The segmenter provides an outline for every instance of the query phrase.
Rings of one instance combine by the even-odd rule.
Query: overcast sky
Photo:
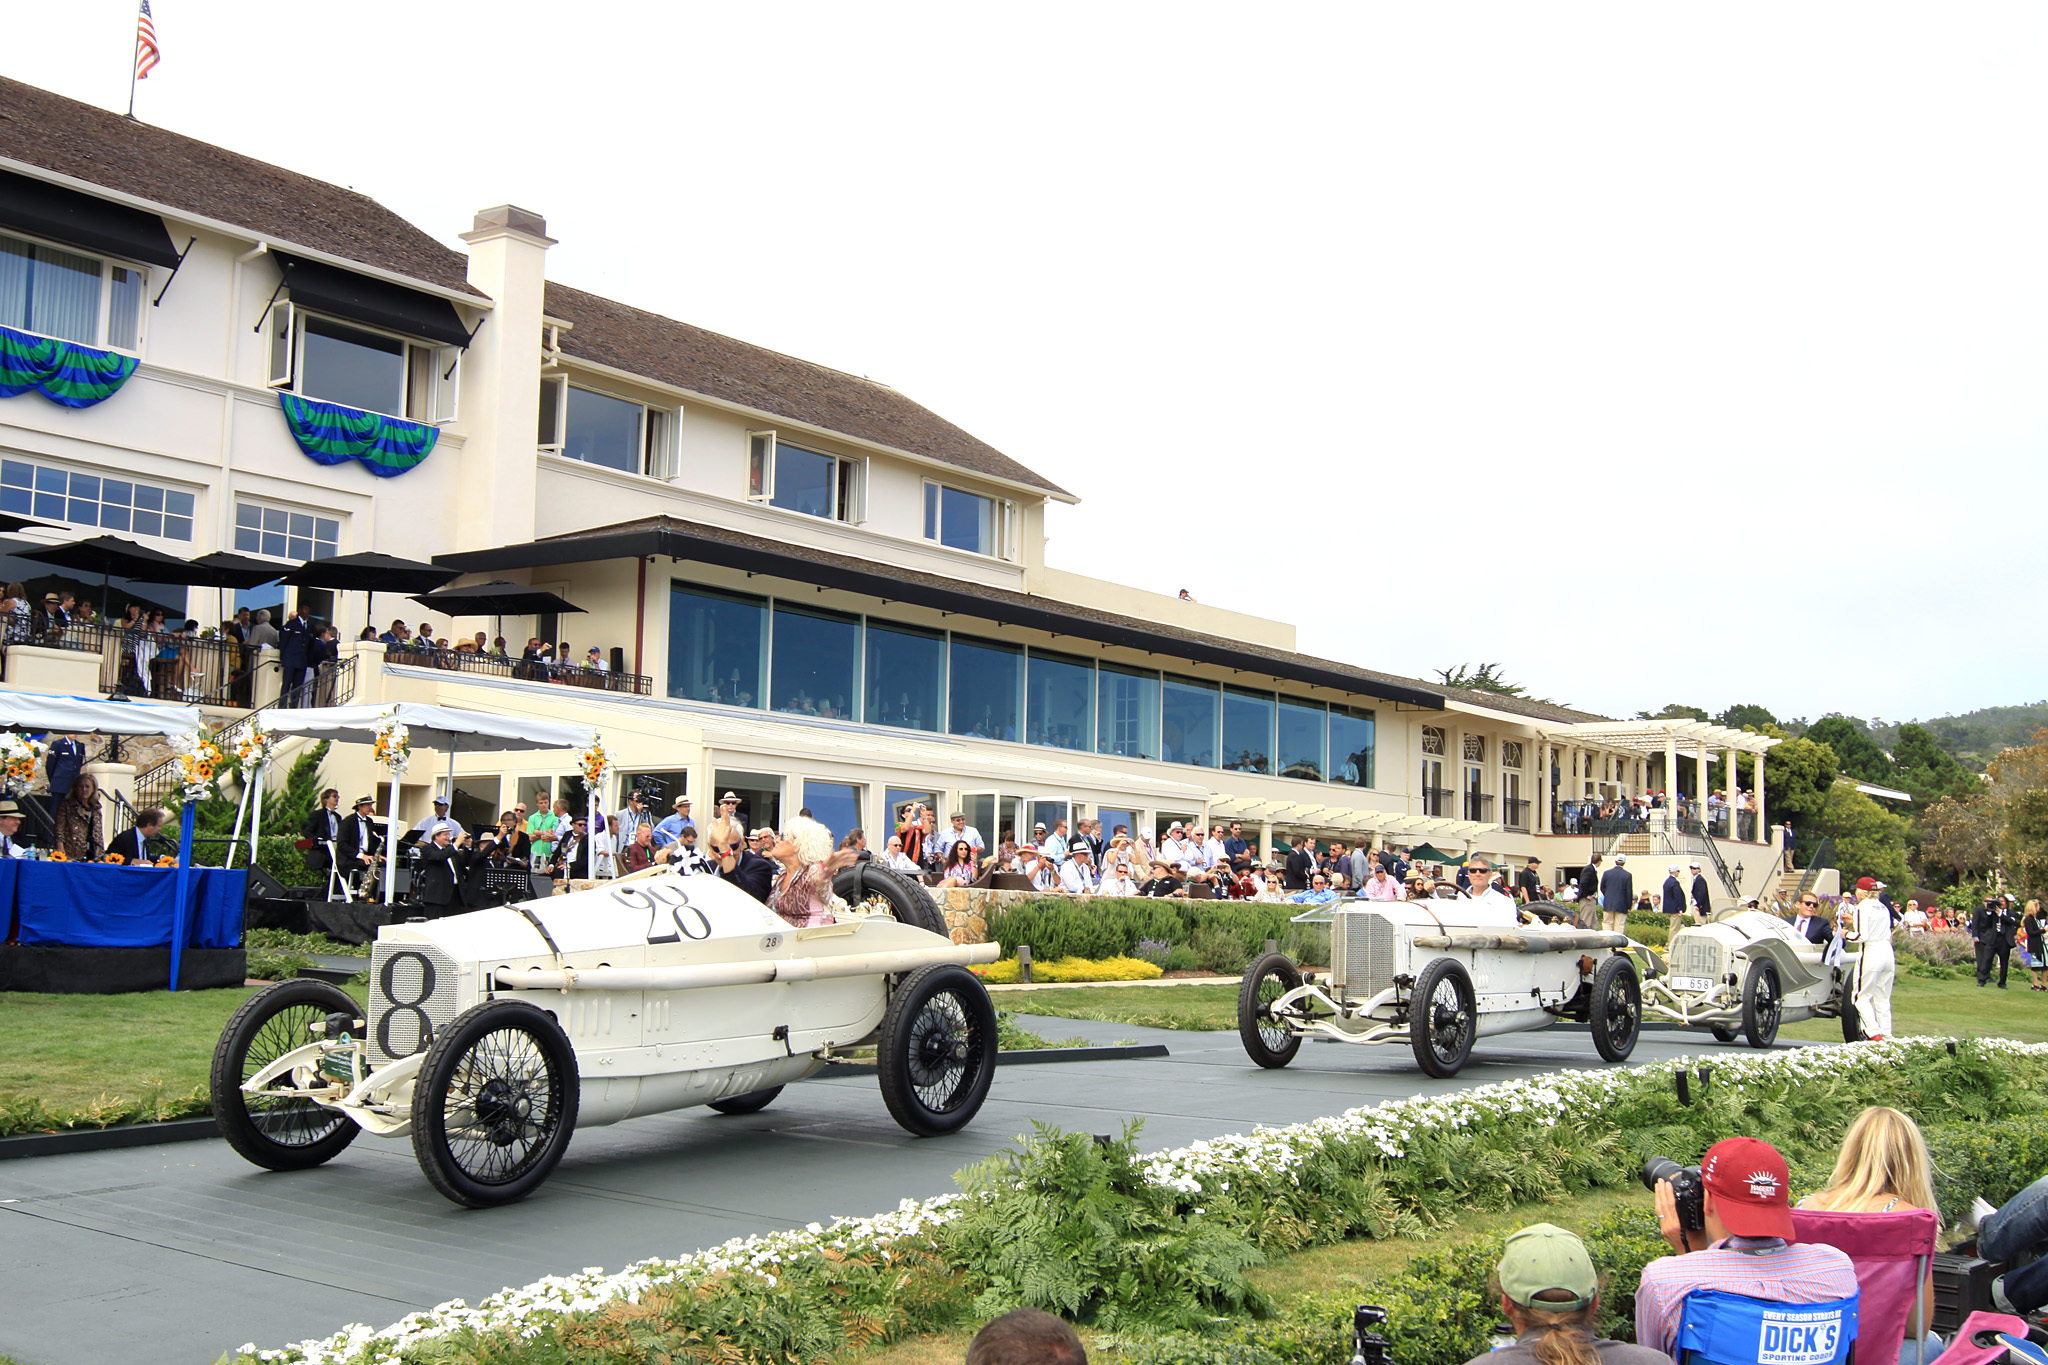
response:
[[[547,215],[553,278],[892,384],[1085,499],[1051,513],[1048,558],[1059,567],[1297,622],[1303,650],[1404,674],[1490,659],[1537,694],[1623,716],[1670,701],[1907,718],[2042,698],[2048,651],[2041,596],[2048,343],[2046,10],[2037,5],[1076,5],[355,3],[344,7],[161,0],[154,13],[165,61],[139,91],[142,119],[367,192],[453,245],[477,208],[510,200]],[[11,12],[0,72],[115,109],[125,107],[134,8],[123,0],[72,0]]]

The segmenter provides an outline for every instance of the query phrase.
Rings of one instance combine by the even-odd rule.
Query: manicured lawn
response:
[[[228,1017],[256,988],[108,995],[56,995],[17,993],[0,995],[0,1104],[30,1096],[52,1111],[116,1113],[134,1109],[129,1121],[207,1112],[204,1097],[213,1048]],[[364,990],[349,988],[360,1000]]]
[[[2026,1042],[2048,1042],[2048,994],[2029,991],[2017,971],[2008,978],[2009,988],[2002,992],[1993,985],[1979,989],[1972,976],[1950,981],[1901,976],[1893,993],[1894,1028],[1900,1036],[1925,1035],[1953,1037],[2000,1036]],[[1841,1041],[1840,1022],[1832,1018],[1784,1026],[1780,1036],[1795,1039]]]
[[[1204,985],[1089,988],[1003,992],[997,1001],[1002,1009],[1022,1014],[1106,1021],[1149,1027],[1198,1031],[1236,1029],[1238,985]]]

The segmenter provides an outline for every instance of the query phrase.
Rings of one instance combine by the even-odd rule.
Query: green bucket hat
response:
[[[1581,1239],[1570,1231],[1543,1222],[1520,1230],[1509,1237],[1496,1271],[1502,1290],[1516,1305],[1551,1312],[1573,1312],[1587,1307],[1597,1295],[1598,1276]],[[1577,1296],[1573,1301],[1535,1300],[1539,1293],[1558,1289]]]

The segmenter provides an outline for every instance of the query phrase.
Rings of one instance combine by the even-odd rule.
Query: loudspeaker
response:
[[[259,867],[249,867],[247,875],[247,891],[250,898],[267,899],[283,899],[289,896],[290,890],[273,875]]]

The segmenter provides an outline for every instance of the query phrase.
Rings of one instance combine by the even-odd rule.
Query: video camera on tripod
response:
[[[1392,1365],[1393,1360],[1389,1340],[1372,1329],[1384,1324],[1388,1315],[1383,1307],[1359,1304],[1354,1311],[1354,1353],[1348,1365]]]

